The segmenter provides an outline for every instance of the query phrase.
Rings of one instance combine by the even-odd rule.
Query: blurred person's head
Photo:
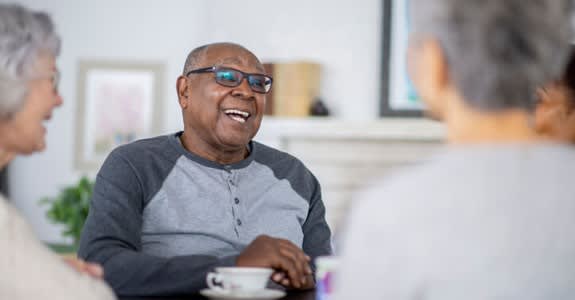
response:
[[[543,135],[559,141],[566,141],[571,143],[575,143],[575,46],[571,46],[570,56],[566,66],[564,72],[560,78],[551,82],[538,90],[538,94],[539,98],[535,112],[535,127],[538,132]]]
[[[427,106],[429,114],[446,122],[450,142],[523,141],[533,139],[537,136],[530,125],[530,114],[535,106],[537,88],[557,77],[561,72],[565,62],[570,36],[570,0],[535,1],[513,0],[411,0],[410,5],[410,19],[412,23],[412,34],[410,38],[409,63],[410,74],[417,89]]]
[[[182,111],[184,125],[183,142],[187,149],[208,159],[222,163],[229,163],[243,159],[247,152],[247,145],[259,129],[265,108],[265,94],[270,90],[272,81],[270,77],[266,75],[262,64],[254,54],[242,46],[231,43],[215,43],[196,48],[188,55],[182,75],[178,78],[177,85],[178,98]]]
[[[60,38],[54,30],[54,26],[49,16],[45,13],[31,11],[18,5],[0,4],[0,149],[1,153],[27,154],[43,150],[45,146],[45,138],[46,130],[42,123],[50,118],[53,109],[63,102],[58,93],[57,84],[59,75],[55,63],[55,58],[59,55],[60,47]]]

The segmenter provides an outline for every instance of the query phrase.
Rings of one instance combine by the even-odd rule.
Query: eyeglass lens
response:
[[[220,69],[215,71],[215,78],[217,82],[225,86],[234,87],[240,85],[245,75],[238,71],[229,69]],[[267,77],[263,75],[253,74],[248,74],[247,77],[248,83],[251,89],[256,92],[261,93],[267,93],[271,87],[271,81]]]

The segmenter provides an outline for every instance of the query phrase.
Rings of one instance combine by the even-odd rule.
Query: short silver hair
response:
[[[252,55],[257,58],[253,53],[242,45],[230,42],[217,42],[215,43],[205,44],[194,49],[189,53],[185,62],[183,70],[183,74],[184,76],[190,71],[197,68],[202,67],[210,67],[208,66],[203,66],[202,63],[204,63],[205,56],[210,48],[215,47],[230,47],[244,50]]]
[[[437,39],[442,47],[448,65],[450,78],[469,106],[485,111],[498,111],[508,109],[517,109],[533,110],[536,100],[536,88],[559,77],[565,65],[571,37],[570,21],[572,0],[410,0],[410,18],[414,38],[425,36]]]
[[[42,12],[35,12],[18,5],[0,4],[0,120],[9,118],[22,107],[27,93],[27,81],[32,75],[33,68],[40,53],[47,52],[55,56],[59,56],[61,41],[55,30],[50,16]]]

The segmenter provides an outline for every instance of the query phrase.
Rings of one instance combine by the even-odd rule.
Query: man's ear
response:
[[[182,109],[187,108],[188,102],[188,93],[189,95],[188,88],[188,82],[187,78],[183,76],[179,76],[176,83],[177,93],[180,105]]]

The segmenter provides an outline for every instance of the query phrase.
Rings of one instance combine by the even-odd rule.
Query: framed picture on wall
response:
[[[406,55],[410,25],[408,15],[408,10],[409,0],[383,0],[382,44],[381,89],[380,116],[409,117],[422,117],[424,107],[423,103],[417,94],[409,78],[407,71],[407,59]]]
[[[153,136],[160,133],[162,111],[161,98],[161,92],[163,72],[163,64],[153,63],[98,61],[80,61],[78,68],[79,72],[77,121],[76,132],[76,168],[84,170],[93,170],[98,168],[109,153],[115,148],[123,144],[139,139]]]

